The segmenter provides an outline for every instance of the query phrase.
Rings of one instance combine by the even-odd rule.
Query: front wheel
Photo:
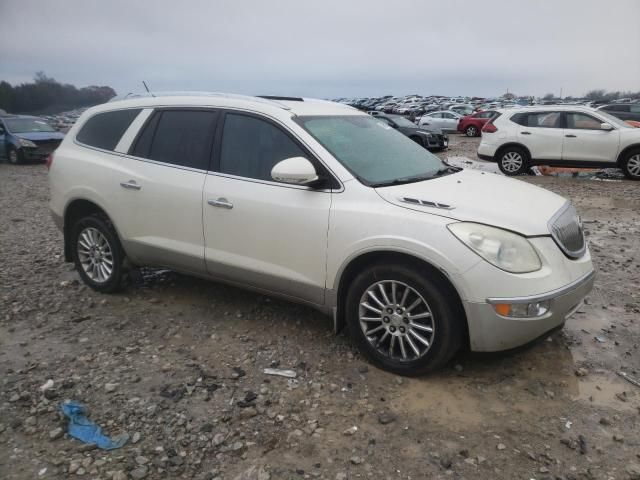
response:
[[[626,177],[632,180],[640,180],[640,150],[633,150],[626,155],[622,161],[621,167]]]
[[[8,154],[8,159],[10,163],[16,165],[22,163],[23,157],[22,152],[13,147],[9,147]]]
[[[75,266],[85,284],[97,291],[105,293],[110,293],[120,290],[124,284],[125,275],[124,264],[125,255],[114,228],[109,220],[104,217],[96,215],[92,215],[79,219],[71,228],[72,255]]]
[[[498,166],[502,173],[508,176],[514,176],[521,175],[527,172],[529,167],[528,164],[528,157],[526,153],[523,149],[516,147],[508,147],[500,152],[498,159]]]
[[[411,376],[423,374],[441,367],[458,351],[462,342],[462,318],[453,301],[450,288],[403,264],[380,264],[364,271],[355,278],[347,295],[346,304],[346,317],[350,334],[363,354],[376,366],[398,374]]]

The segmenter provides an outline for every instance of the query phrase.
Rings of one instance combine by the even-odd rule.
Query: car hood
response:
[[[508,178],[500,175],[470,170],[462,171],[425,181],[407,184],[376,188],[376,192],[385,200],[397,206],[450,218],[454,220],[475,222],[490,225],[517,232],[526,236],[549,235],[548,221],[568,200],[543,188],[534,186],[522,181]]]
[[[26,132],[22,133],[15,133],[14,135],[17,137],[32,141],[53,140],[61,140],[64,138],[64,134],[60,132]]]

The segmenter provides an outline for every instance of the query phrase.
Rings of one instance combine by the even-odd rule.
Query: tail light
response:
[[[54,158],[54,153],[51,153],[47,158],[45,163],[46,167],[49,170],[51,168]]]
[[[493,123],[489,122],[485,124],[481,131],[487,133],[494,133],[498,131],[497,127],[493,124]]]

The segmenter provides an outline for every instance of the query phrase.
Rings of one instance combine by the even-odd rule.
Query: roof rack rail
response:
[[[270,100],[291,101],[297,101],[304,102],[304,99],[301,97],[283,96],[271,95],[257,95],[258,98],[261,98]]]
[[[137,98],[144,98],[174,96],[183,96],[187,97],[194,96],[204,96],[230,98],[256,102],[259,102],[276,106],[285,110],[290,110],[290,107],[277,101],[279,99],[287,99],[303,101],[303,98],[283,97],[255,96],[215,92],[199,91],[161,91],[157,92],[129,93],[123,96],[116,96],[109,100],[109,102],[113,102]]]

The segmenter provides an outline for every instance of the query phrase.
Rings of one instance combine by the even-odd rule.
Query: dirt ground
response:
[[[364,362],[346,335],[333,336],[329,319],[310,309],[241,290],[164,271],[146,270],[137,282],[118,295],[100,295],[83,286],[71,266],[62,261],[62,237],[49,217],[47,173],[43,165],[0,166],[0,479],[75,478],[124,480],[128,478],[267,479],[640,479],[640,388],[620,376],[620,372],[640,380],[640,183],[545,177],[521,178],[570,198],[582,215],[598,274],[594,291],[564,330],[516,354],[485,356],[461,353],[445,370],[422,378],[405,379],[378,370]],[[67,398],[86,404],[90,415],[110,436],[125,432],[131,437],[123,448],[107,451],[95,449],[67,436],[58,405]],[[477,140],[454,136],[448,154],[474,157]],[[296,370],[295,380],[263,374],[267,366]],[[44,391],[40,388],[50,379],[54,385]]]

